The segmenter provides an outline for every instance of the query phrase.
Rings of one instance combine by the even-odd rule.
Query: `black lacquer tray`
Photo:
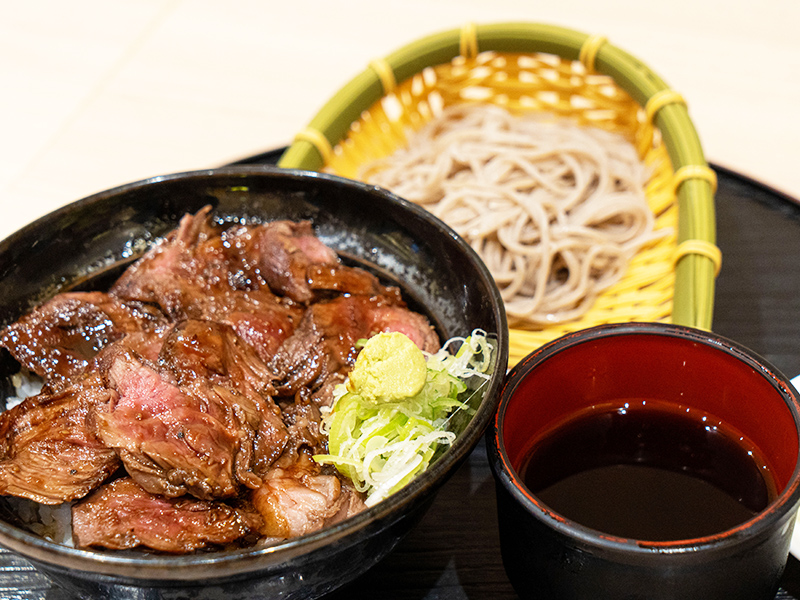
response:
[[[716,197],[718,244],[724,257],[716,289],[713,330],[751,348],[791,378],[800,373],[800,201],[727,169],[714,166],[720,180]],[[442,489],[423,520],[386,559],[353,584],[328,596],[326,600],[499,600],[518,598],[505,575],[500,555],[495,508],[495,490],[483,443]],[[63,600],[71,596],[53,586],[28,563],[14,554],[0,550],[0,598]],[[800,561],[791,556],[776,600],[800,599]],[[239,161],[250,164],[275,164],[283,150],[276,150]]]

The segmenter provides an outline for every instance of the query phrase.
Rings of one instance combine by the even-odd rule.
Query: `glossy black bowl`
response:
[[[41,218],[0,243],[0,313],[3,325],[11,322],[36,303],[64,289],[104,289],[128,264],[176,224],[181,216],[211,203],[215,218],[224,222],[260,221],[276,219],[310,219],[318,236],[347,262],[369,268],[387,282],[399,285],[411,307],[428,315],[443,339],[481,328],[493,335],[496,348],[492,377],[484,393],[475,399],[475,415],[464,415],[452,425],[459,437],[425,472],[405,488],[362,513],[339,524],[272,547],[179,556],[168,556],[129,552],[80,550],[45,540],[21,525],[8,502],[0,498],[0,543],[28,559],[55,582],[73,592],[94,597],[148,598],[316,598],[354,579],[382,559],[420,519],[436,493],[477,444],[497,407],[499,387],[507,367],[508,343],[505,315],[500,295],[487,269],[467,244],[448,227],[422,209],[379,188],[328,175],[266,167],[242,166],[164,176],[126,185],[88,197]],[[3,399],[11,393],[10,375],[19,367],[4,350],[0,366]]]
[[[708,331],[664,323],[620,323],[603,325],[568,334],[533,351],[511,370],[502,387],[498,412],[487,433],[488,456],[496,484],[499,533],[504,568],[521,599],[560,600],[565,598],[674,600],[774,600],[786,562],[800,499],[800,395],[779,370],[744,346]],[[657,531],[656,537],[638,538],[630,531],[642,531],[639,524],[604,521],[612,527],[604,532],[594,528],[602,517],[602,509],[589,521],[575,520],[574,508],[548,504],[541,495],[530,490],[525,481],[526,465],[538,443],[578,416],[590,414],[598,407],[641,415],[644,405],[666,407],[674,414],[693,415],[710,436],[698,445],[701,437],[665,428],[664,421],[641,428],[635,442],[621,443],[616,433],[629,426],[610,425],[593,433],[591,457],[570,446],[548,463],[561,465],[562,472],[551,473],[555,481],[569,473],[570,464],[609,467],[634,464],[690,474],[738,498],[745,498],[746,469],[732,464],[716,444],[707,443],[721,430],[747,454],[759,456],[769,471],[762,481],[774,489],[771,500],[743,521],[729,522],[720,532],[697,527],[700,518],[707,518],[709,508],[695,495],[696,511],[686,507],[679,517],[660,509],[653,509],[645,531]],[[652,493],[618,484],[613,495],[601,486],[583,490],[596,506],[613,504],[654,506]],[[656,445],[649,442],[650,433],[669,431]],[[714,499],[713,511],[723,515],[725,504]],[[641,487],[664,490],[654,479]],[[602,445],[609,451],[604,462]],[[682,529],[694,520],[694,528]]]

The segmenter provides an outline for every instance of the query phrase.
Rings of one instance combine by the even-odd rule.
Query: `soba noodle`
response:
[[[653,235],[654,218],[644,196],[646,170],[632,145],[619,135],[592,127],[583,127],[554,118],[514,115],[495,105],[463,105],[451,107],[410,137],[408,146],[379,161],[365,166],[358,178],[386,188],[411,201],[424,206],[463,236],[483,259],[499,286],[511,324],[543,325],[575,319],[588,310],[600,292],[622,278],[631,258]]]

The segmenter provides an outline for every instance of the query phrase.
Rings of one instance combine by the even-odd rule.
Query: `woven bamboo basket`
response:
[[[531,23],[468,25],[420,39],[369,65],[328,101],[280,158],[280,167],[321,170],[356,179],[360,166],[391,153],[405,144],[409,131],[417,130],[444,106],[467,101],[499,104],[513,111],[545,111],[622,134],[634,144],[651,174],[644,193],[656,217],[656,229],[665,229],[665,235],[641,249],[633,259],[623,279],[601,294],[587,313],[570,322],[538,327],[515,327],[510,330],[510,366],[547,341],[573,331],[604,323],[660,320],[709,330],[712,323],[714,282],[722,260],[716,242],[714,207],[715,174],[708,166],[684,99],[645,65],[604,38],[550,25]]]

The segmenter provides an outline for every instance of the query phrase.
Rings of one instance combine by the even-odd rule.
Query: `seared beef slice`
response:
[[[0,414],[0,440],[2,455],[0,462],[0,493],[27,498],[45,504],[57,504],[83,497],[115,471],[120,464],[115,452],[104,445],[93,434],[92,416],[106,410],[114,394],[105,387],[99,375],[90,375],[77,381],[58,393],[45,393],[29,398],[15,407]]]
[[[322,469],[306,453],[300,453],[293,465],[283,468],[275,468],[271,470],[263,485],[251,494],[252,503],[262,518],[261,532],[265,537],[290,538],[309,533],[363,510],[364,505],[352,487],[343,484],[335,475],[322,473]]]
[[[254,352],[226,326],[202,321],[187,321],[175,327],[166,338],[157,364],[153,364],[120,345],[103,354],[101,365],[110,385],[120,395],[109,412],[98,415],[98,435],[105,444],[117,450],[131,476],[149,492],[175,497],[188,493],[204,500],[236,496],[241,485],[253,488],[261,484],[259,476],[283,450],[287,434],[277,408],[269,397],[271,376]]]
[[[32,311],[0,333],[0,343],[27,369],[43,378],[50,387],[59,388],[72,378],[82,373],[99,350],[129,333],[156,328],[163,320],[160,314],[146,306],[135,303],[124,303],[101,292],[73,292],[60,294]]]
[[[282,345],[270,364],[276,376],[276,387],[280,395],[293,395],[304,389],[316,390],[324,387],[328,379],[345,375],[353,365],[358,353],[356,342],[381,332],[399,331],[405,334],[423,350],[433,352],[439,348],[438,336],[424,317],[397,303],[396,295],[386,296],[362,295],[345,295],[326,301],[316,302],[309,307],[293,335]]]
[[[293,331],[295,321],[301,317],[302,309],[272,293],[261,272],[254,237],[270,225],[254,226],[237,226],[221,231],[208,223],[208,207],[191,216],[184,216],[178,229],[156,245],[126,271],[112,287],[110,295],[126,302],[148,303],[158,307],[173,323],[189,319],[203,319],[228,324],[266,360]]]
[[[253,449],[241,448],[237,478],[244,483],[247,477],[243,470],[251,470],[261,476],[283,451],[287,441],[287,431],[280,410],[272,400],[274,376],[255,350],[240,337],[234,329],[225,325],[208,321],[187,321],[175,327],[167,338],[160,354],[160,364],[174,375],[179,384],[199,395],[215,394],[240,415],[253,434]]]
[[[181,388],[168,376],[132,353],[121,348],[106,357],[108,384],[118,392],[119,398],[110,412],[97,415],[98,435],[104,444],[118,452],[128,472],[148,491],[174,497],[190,492],[200,498],[232,497],[239,492],[234,472],[239,446],[251,445],[250,433],[242,424],[238,414],[215,399],[196,395]]]
[[[77,547],[102,547],[114,549],[127,549],[141,546],[168,553],[184,553],[210,546],[224,546],[252,536],[255,524],[248,515],[221,502],[202,501],[190,497],[175,499],[169,499],[150,494],[129,478],[122,478],[102,487],[73,507],[73,535]]]
[[[308,270],[313,265],[336,265],[339,261],[335,253],[314,236],[310,223],[306,221],[297,223],[288,221],[275,221],[254,229],[248,251],[256,260],[262,275],[273,292],[304,304],[310,303],[314,296],[308,281]]]
[[[182,218],[179,227],[152,248],[133,265],[126,270],[110,290],[111,295],[124,301],[137,301],[157,306],[172,321],[183,319],[191,313],[201,314],[207,305],[206,284],[203,276],[206,265],[197,254],[197,246],[213,233],[207,222],[208,207],[195,215],[187,215]]]

